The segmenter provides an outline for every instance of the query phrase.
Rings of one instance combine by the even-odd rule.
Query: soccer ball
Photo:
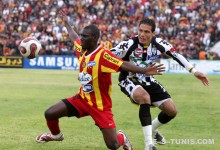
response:
[[[19,50],[22,56],[26,57],[27,58],[32,59],[37,57],[42,47],[41,44],[36,38],[32,37],[28,37],[24,39],[23,39],[20,44],[19,46]]]

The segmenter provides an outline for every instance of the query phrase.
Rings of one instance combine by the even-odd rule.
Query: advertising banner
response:
[[[76,57],[72,56],[40,56],[34,59],[30,59],[24,58],[24,68],[42,69],[53,69],[70,70],[77,70],[78,68],[78,59]]]
[[[23,66],[23,62],[22,57],[18,56],[0,56],[0,67],[9,68],[22,68]]]
[[[198,70],[206,74],[220,74],[220,60],[190,60],[190,63]],[[180,65],[175,61],[171,59],[162,59],[161,58],[160,63],[164,64],[166,68],[166,72],[164,73],[168,73],[172,74],[176,73],[181,74],[189,73],[185,68]]]
[[[23,58],[23,66],[24,68],[43,69],[51,69],[70,70],[78,70],[78,60],[76,57],[72,56],[48,56],[44,55],[46,56],[40,56],[34,59],[31,59]],[[220,74],[220,60],[190,60],[190,63],[197,69],[202,72],[206,74]],[[165,65],[166,69],[167,70],[163,73],[172,74],[184,74],[189,73],[185,68],[180,65],[175,61],[171,59],[161,59],[160,62],[161,63]],[[1,58],[0,60],[1,62]]]

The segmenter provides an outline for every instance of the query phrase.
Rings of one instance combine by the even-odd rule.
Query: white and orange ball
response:
[[[41,44],[36,38],[32,37],[26,37],[26,38],[22,40],[19,46],[19,50],[22,56],[27,57],[25,58],[31,59],[36,58],[39,54],[39,53],[42,48]]]

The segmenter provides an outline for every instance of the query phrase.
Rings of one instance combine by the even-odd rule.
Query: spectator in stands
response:
[[[10,56],[16,53],[16,46],[17,48],[15,41],[16,40],[12,37],[11,37],[7,39],[3,39],[2,41],[3,51],[3,56]]]
[[[205,51],[203,50],[199,52],[199,59],[202,60],[206,60],[206,56],[207,56]]]
[[[100,43],[105,49],[110,50],[112,48],[112,44],[110,40],[109,41],[106,33],[105,33],[103,34],[102,34]]]

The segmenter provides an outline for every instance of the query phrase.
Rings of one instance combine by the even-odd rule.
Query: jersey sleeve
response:
[[[114,55],[120,58],[123,58],[126,54],[129,49],[134,43],[135,42],[131,39],[128,39],[130,40],[120,42],[118,45],[111,49],[110,50]]]
[[[184,57],[180,54],[176,52],[173,46],[165,40],[164,40],[160,38],[155,38],[155,44],[157,49],[163,53],[164,53],[171,57],[176,61],[182,66],[188,70],[188,71],[193,68],[193,65]]]
[[[101,58],[101,68],[102,72],[111,73],[118,72],[120,70],[120,66],[123,64],[123,60],[122,60],[114,55],[111,51],[107,50],[104,50],[102,54],[100,60]]]
[[[74,41],[74,46],[76,51],[76,55],[78,59],[79,58],[83,52],[82,49],[81,43],[80,39],[78,39]]]

